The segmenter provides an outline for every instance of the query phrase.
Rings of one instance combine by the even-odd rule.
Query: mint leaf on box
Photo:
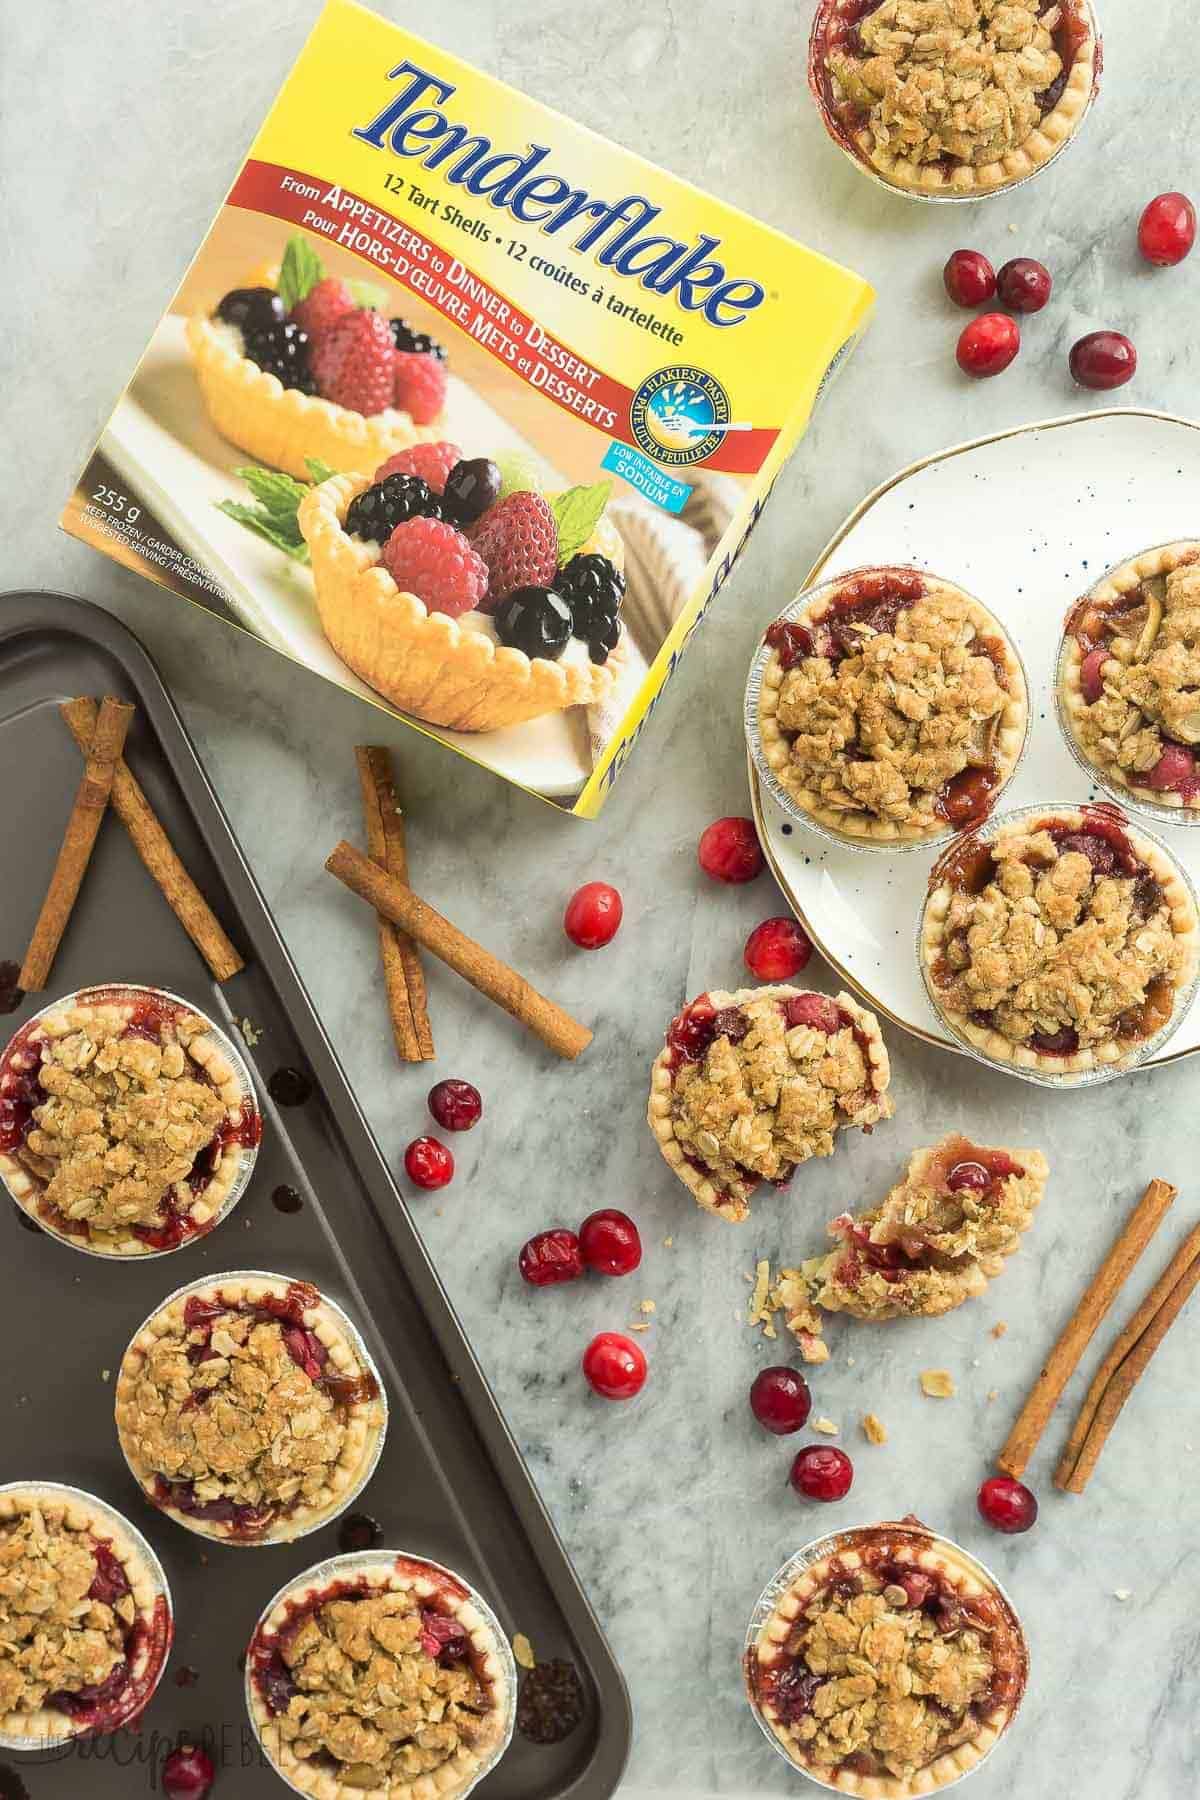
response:
[[[289,312],[306,297],[324,276],[324,268],[320,257],[306,238],[296,235],[289,239],[282,260],[277,290],[285,308]]]
[[[593,534],[606,506],[611,490],[611,482],[602,482],[597,484],[576,486],[545,497],[554,515],[558,536],[558,563],[561,568],[576,554]]]
[[[387,297],[385,290],[380,285],[359,279],[349,279],[346,285],[356,305],[360,308],[370,308],[383,311]]]
[[[218,509],[267,541],[297,562],[307,564],[309,560],[308,548],[300,531],[297,514],[300,502],[311,489],[285,473],[249,466],[236,471],[254,497],[254,505],[227,500],[217,502]]]

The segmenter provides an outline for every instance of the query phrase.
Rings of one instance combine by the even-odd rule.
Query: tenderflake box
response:
[[[596,813],[756,520],[829,375],[865,325],[873,294],[855,275],[346,0],[329,1],[62,514],[65,529],[543,797],[585,816]]]

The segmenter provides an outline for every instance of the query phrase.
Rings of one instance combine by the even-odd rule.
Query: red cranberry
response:
[[[1044,1054],[1052,1056],[1067,1056],[1075,1053],[1079,1045],[1078,1033],[1073,1027],[1067,1026],[1055,1032],[1039,1032],[1032,1034],[1029,1040],[1030,1047]]]
[[[582,886],[572,897],[567,906],[564,917],[564,929],[568,937],[581,949],[591,950],[605,946],[612,940],[620,926],[623,914],[622,899],[616,888],[605,882],[597,881]]]
[[[535,1286],[554,1285],[572,1281],[580,1277],[584,1268],[579,1237],[569,1229],[557,1228],[536,1234],[523,1247],[519,1256],[519,1269],[524,1281]]]
[[[808,1384],[798,1372],[787,1366],[773,1366],[762,1370],[755,1379],[750,1390],[750,1407],[757,1421],[768,1431],[775,1435],[787,1435],[804,1427],[810,1414],[812,1401]]]
[[[1102,645],[1089,652],[1082,662],[1080,670],[1080,685],[1085,702],[1090,705],[1096,703],[1103,695],[1103,668],[1112,659],[1110,650]]]
[[[994,268],[987,258],[977,251],[961,249],[953,252],[947,261],[943,271],[944,286],[950,299],[959,306],[969,308],[985,303],[996,293],[997,278]]]
[[[451,1131],[464,1131],[472,1128],[482,1116],[482,1101],[479,1091],[470,1083],[457,1079],[446,1079],[436,1084],[429,1092],[428,1104],[431,1114],[442,1128]]]
[[[790,917],[776,917],[764,921],[751,932],[744,949],[744,963],[757,980],[767,982],[786,982],[806,968],[812,952],[812,944],[806,933]]]
[[[208,1794],[215,1779],[214,1763],[202,1748],[183,1744],[165,1759],[161,1774],[163,1791],[168,1800],[201,1800]]]
[[[724,817],[710,824],[701,835],[698,847],[698,861],[703,871],[714,879],[728,883],[743,883],[755,879],[763,870],[765,862],[752,819],[742,817]]]
[[[429,1190],[442,1188],[452,1179],[454,1172],[454,1158],[449,1149],[432,1136],[423,1136],[412,1141],[405,1150],[404,1165],[409,1178],[419,1187]]]
[[[613,1332],[605,1332],[596,1336],[586,1348],[582,1361],[583,1373],[593,1390],[603,1398],[615,1401],[632,1399],[641,1389],[647,1376],[647,1360],[640,1346],[624,1335]]]
[[[984,1166],[976,1161],[966,1160],[957,1164],[951,1169],[947,1178],[947,1188],[952,1192],[967,1190],[982,1193],[987,1191],[991,1185],[992,1177]]]
[[[641,1264],[642,1248],[637,1226],[625,1213],[615,1209],[605,1209],[593,1213],[580,1225],[579,1242],[583,1262],[595,1272],[614,1277],[628,1275]]]
[[[1038,1515],[1038,1503],[1030,1489],[1020,1482],[1006,1477],[995,1477],[984,1481],[978,1490],[977,1503],[981,1517],[996,1530],[1008,1534],[1019,1534],[1031,1529]]]
[[[1159,195],[1146,206],[1141,218],[1138,235],[1139,247],[1146,260],[1155,265],[1164,267],[1178,265],[1190,254],[1195,242],[1197,226],[1196,209],[1187,196],[1176,190]]]
[[[1153,767],[1144,776],[1145,784],[1156,791],[1170,791],[1183,789],[1196,777],[1196,760],[1192,751],[1182,745],[1168,744]]]
[[[1118,331],[1104,330],[1086,335],[1073,346],[1069,359],[1071,375],[1077,385],[1094,390],[1110,390],[1120,387],[1132,379],[1137,367],[1137,351],[1128,337]]]
[[[793,1462],[789,1478],[793,1489],[803,1497],[824,1502],[830,1502],[842,1499],[849,1491],[853,1481],[853,1467],[848,1455],[833,1446],[810,1445],[798,1453]]]
[[[936,810],[956,831],[982,823],[990,811],[996,780],[995,772],[989,767],[967,768],[945,785],[936,804]]]
[[[997,278],[997,289],[1001,304],[1024,315],[1040,312],[1050,300],[1053,283],[1050,273],[1042,263],[1030,258],[1014,258],[1002,267]]]
[[[800,1026],[810,1026],[830,1036],[841,1028],[841,1014],[836,1002],[827,996],[813,993],[805,993],[788,999],[785,1003],[785,1016],[789,1028]]]
[[[979,379],[997,376],[1009,367],[1020,349],[1020,330],[1015,320],[1003,313],[989,313],[978,317],[965,327],[959,339],[956,353],[959,367],[969,376]]]

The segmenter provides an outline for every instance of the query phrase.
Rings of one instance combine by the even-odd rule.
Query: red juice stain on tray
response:
[[[12,1013],[19,1008],[25,996],[19,985],[20,966],[15,962],[7,960],[0,962],[0,1014]],[[4,1799],[0,1790],[0,1800]]]
[[[517,1728],[525,1738],[534,1743],[547,1746],[562,1742],[578,1727],[586,1713],[586,1699],[578,1673],[569,1661],[554,1660],[540,1663],[525,1676],[518,1697],[516,1719]]]
[[[200,1678],[199,1670],[187,1664],[180,1666],[175,1673],[174,1680],[176,1685],[182,1689],[196,1685]]]
[[[302,1210],[304,1202],[298,1190],[289,1184],[279,1184],[271,1194],[272,1203],[278,1212],[285,1214],[294,1214]]]
[[[384,1535],[382,1527],[373,1517],[364,1513],[352,1513],[341,1521],[338,1532],[338,1542],[340,1551],[345,1554],[357,1554],[378,1548],[382,1544]]]

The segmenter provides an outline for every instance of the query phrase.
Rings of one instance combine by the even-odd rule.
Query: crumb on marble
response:
[[[656,1303],[651,1299],[643,1299],[639,1304],[639,1309],[643,1314],[650,1315],[656,1313]]]
[[[810,1429],[821,1434],[831,1436],[838,1435],[839,1431],[838,1425],[826,1416],[820,1416],[810,1421]]]
[[[666,1248],[672,1248],[674,1243],[673,1236],[667,1236],[663,1241],[663,1246]]]
[[[1005,1321],[997,1321],[991,1329],[990,1335],[997,1340],[1001,1339],[1007,1334],[1008,1326]]]
[[[1113,1597],[1119,1602],[1123,1603],[1129,1600],[1132,1596],[1132,1590],[1126,1589],[1119,1589],[1114,1590]]]
[[[952,1398],[957,1394],[954,1380],[949,1371],[941,1369],[928,1369],[921,1372],[919,1378],[922,1391],[929,1398]]]
[[[879,1446],[888,1443],[888,1432],[882,1421],[873,1413],[869,1412],[863,1415],[861,1422],[862,1431],[868,1442],[873,1445]]]
[[[999,1397],[999,1389],[993,1388],[987,1392],[986,1397],[987,1402],[991,1403],[996,1401]]]

